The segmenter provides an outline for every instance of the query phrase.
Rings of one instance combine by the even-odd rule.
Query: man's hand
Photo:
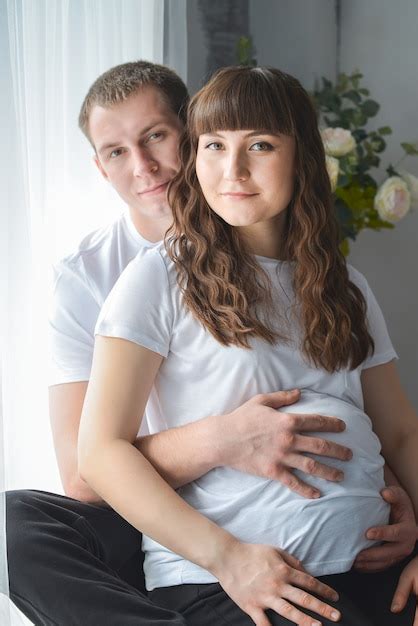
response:
[[[347,461],[353,457],[350,449],[325,439],[304,434],[308,431],[341,432],[345,429],[345,422],[337,418],[313,414],[289,414],[278,409],[297,402],[301,396],[298,390],[277,392],[255,396],[231,413],[222,417],[221,465],[228,466],[243,472],[279,481],[293,491],[307,498],[316,498],[320,496],[320,492],[295,476],[291,471],[297,469],[311,475],[334,481],[341,481],[344,475],[341,471],[321,463],[305,455],[309,453]]]
[[[327,600],[338,601],[338,595],[334,590],[307,573],[299,561],[285,551],[265,545],[247,544],[236,541],[224,553],[224,557],[213,572],[223,589],[242,610],[249,615],[257,626],[272,626],[264,611],[270,609],[295,624],[302,626],[322,625],[321,616],[336,622],[341,616],[338,610],[331,605],[318,599],[315,594]],[[319,618],[314,620],[303,611],[313,611]]]
[[[369,548],[360,552],[354,563],[354,568],[360,571],[369,572],[375,572],[383,570],[402,560],[411,554],[418,539],[418,529],[411,501],[406,492],[399,486],[392,486],[382,490],[381,495],[391,506],[390,525],[370,528],[366,533],[366,538],[386,542],[382,545]]]

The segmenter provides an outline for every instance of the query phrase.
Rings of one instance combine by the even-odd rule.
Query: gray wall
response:
[[[348,71],[357,67],[361,70],[374,98],[382,105],[373,125],[391,125],[394,134],[389,139],[383,167],[391,160],[393,164],[402,156],[401,141],[418,141],[418,45],[416,35],[418,20],[418,3],[414,0],[400,0],[396,5],[388,0],[341,0],[341,43],[340,56],[341,70]],[[418,332],[416,326],[418,314],[418,265],[416,257],[418,238],[418,212],[410,214],[391,231],[374,232],[370,231],[363,232],[353,246],[350,261],[366,275],[384,312],[392,340],[400,357],[399,366],[402,381],[414,405],[418,409]],[[418,175],[418,157],[409,157],[404,163],[404,168]],[[378,177],[382,181],[385,175],[383,171]]]
[[[315,80],[323,75],[333,79],[336,72],[337,32],[336,19],[336,4],[334,0],[249,0],[250,14],[250,29],[256,49],[256,57],[259,64],[275,66],[290,73],[300,80],[305,87],[312,88]]]

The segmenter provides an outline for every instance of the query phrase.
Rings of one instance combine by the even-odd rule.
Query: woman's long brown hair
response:
[[[304,331],[302,350],[310,362],[331,372],[344,367],[357,368],[374,349],[373,340],[367,328],[365,299],[359,288],[350,281],[345,260],[339,249],[339,232],[332,201],[330,183],[325,164],[324,148],[318,129],[316,115],[308,94],[296,79],[274,68],[229,67],[218,71],[212,78],[191,100],[188,111],[188,123],[180,148],[181,168],[169,188],[169,199],[174,219],[165,241],[168,252],[176,267],[185,304],[193,314],[221,344],[250,347],[249,338],[258,337],[272,343],[287,340],[286,336],[278,332],[261,311],[274,313],[270,280],[236,230],[210,209],[201,191],[195,169],[198,138],[202,134],[225,130],[261,130],[293,136],[296,144],[294,193],[287,211],[282,246],[285,260],[294,261],[293,281],[300,324]]]

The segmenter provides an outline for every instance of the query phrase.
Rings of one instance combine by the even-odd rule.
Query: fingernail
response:
[[[377,536],[376,532],[374,531],[368,531],[367,536],[368,539],[375,539]]]
[[[312,494],[312,498],[319,498],[320,496],[320,492],[316,491],[313,491]]]
[[[344,478],[344,474],[341,472],[340,471],[337,475],[337,481],[342,481]]]
[[[337,620],[340,618],[340,613],[336,611],[332,611],[331,616],[332,619]]]
[[[398,611],[400,607],[399,606],[398,604],[394,603],[393,605],[392,603],[391,610],[392,611]]]

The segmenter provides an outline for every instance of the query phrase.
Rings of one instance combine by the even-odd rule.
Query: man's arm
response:
[[[280,481],[305,497],[316,497],[316,491],[291,473],[295,467],[330,480],[338,480],[338,471],[304,456],[304,451],[347,460],[351,457],[350,451],[344,447],[317,437],[310,437],[298,433],[305,431],[342,431],[345,423],[335,418],[320,416],[289,415],[284,412],[284,407],[300,398],[298,391],[274,393],[256,396],[230,414],[207,417],[183,426],[136,439],[135,445],[172,487],[176,488],[194,480],[216,467],[227,465],[246,472]],[[51,425],[58,464],[65,495],[86,502],[102,502],[101,498],[81,479],[78,469],[77,444],[80,419],[88,382],[78,382],[52,386],[49,393]]]

